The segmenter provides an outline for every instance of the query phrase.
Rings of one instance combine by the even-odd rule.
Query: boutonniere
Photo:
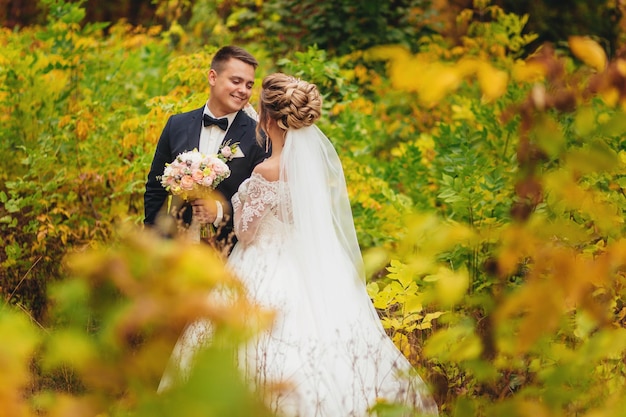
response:
[[[229,161],[235,158],[239,158],[244,157],[244,155],[240,147],[238,142],[231,144],[229,139],[219,150],[218,155],[224,159],[225,161]]]

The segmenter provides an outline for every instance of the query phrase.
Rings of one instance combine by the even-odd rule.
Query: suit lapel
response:
[[[202,118],[204,107],[202,107],[196,110],[195,110],[190,113],[190,118],[187,130],[187,142],[189,150],[199,149],[200,134],[202,127]]]
[[[245,114],[241,109],[237,114],[233,121],[231,125],[228,129],[220,146],[220,148],[227,143],[232,144],[236,142],[239,142],[241,138],[245,133],[247,129],[246,128],[249,122],[248,118],[244,116]]]

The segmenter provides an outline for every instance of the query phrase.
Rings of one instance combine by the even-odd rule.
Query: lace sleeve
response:
[[[250,243],[254,238],[258,230],[261,221],[270,210],[276,206],[277,195],[275,186],[256,173],[250,178],[243,183],[238,192],[234,195],[232,200],[234,215],[234,229],[238,240],[246,244]]]

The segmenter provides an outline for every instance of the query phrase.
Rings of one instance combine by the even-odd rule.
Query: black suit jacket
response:
[[[184,113],[174,115],[169,118],[160,136],[147,179],[144,197],[144,208],[145,212],[144,225],[154,225],[159,214],[164,212],[164,206],[168,197],[168,193],[160,182],[160,178],[163,174],[166,163],[170,163],[181,153],[199,148],[200,133],[203,125],[202,120],[204,107]],[[223,196],[226,202],[230,205],[233,194],[237,191],[240,184],[250,176],[255,166],[264,160],[268,155],[256,141],[256,121],[251,118],[243,111],[239,111],[226,133],[222,145],[227,142],[231,144],[238,143],[241,150],[245,156],[241,158],[235,158],[227,162],[231,172],[230,176],[219,184],[217,189]],[[228,216],[228,221],[222,226],[218,239],[225,239],[232,230],[232,216]],[[187,208],[183,213],[184,223],[189,223],[191,219],[191,209]]]

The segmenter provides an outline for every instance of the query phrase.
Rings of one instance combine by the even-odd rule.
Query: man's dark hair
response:
[[[220,72],[224,64],[232,58],[237,59],[246,63],[252,66],[256,69],[258,65],[257,60],[248,52],[242,48],[237,46],[229,45],[221,48],[216,52],[212,60],[211,65],[211,69]]]

